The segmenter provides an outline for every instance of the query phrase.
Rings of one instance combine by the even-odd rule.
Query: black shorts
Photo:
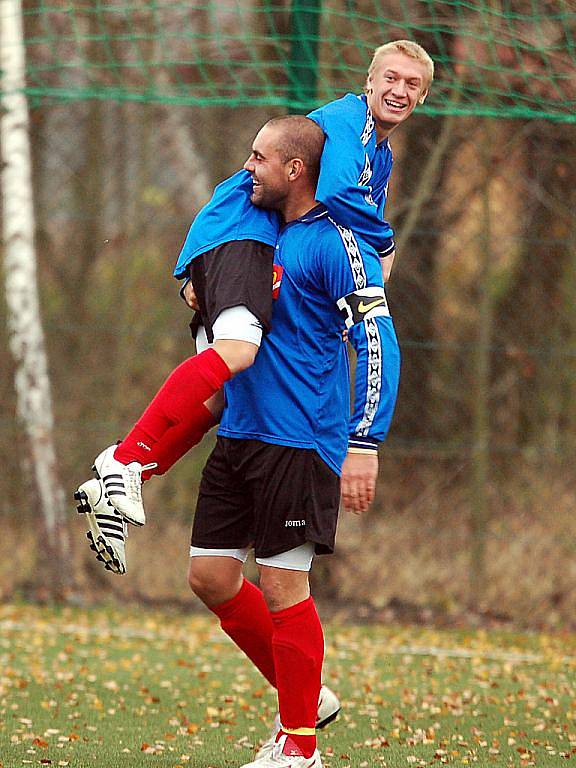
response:
[[[249,240],[227,242],[210,250],[193,260],[190,266],[190,277],[200,307],[191,324],[192,333],[195,338],[199,325],[204,325],[209,343],[213,341],[213,324],[221,312],[226,309],[243,305],[262,323],[264,333],[269,332],[271,327],[273,270],[274,248],[258,241]]]
[[[316,555],[333,553],[340,498],[340,478],[320,457],[314,450],[271,444],[255,440],[234,439],[218,436],[216,445],[203,471],[195,515],[191,542],[193,546],[214,549],[233,549],[253,546],[257,557],[266,558],[288,551],[307,542],[314,542]]]

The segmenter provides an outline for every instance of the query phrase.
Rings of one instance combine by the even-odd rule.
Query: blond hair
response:
[[[375,50],[368,71],[368,77],[371,76],[378,65],[381,58],[385,55],[391,53],[400,53],[424,64],[426,72],[426,78],[423,87],[423,91],[427,91],[430,87],[434,76],[434,62],[430,56],[423,47],[413,41],[405,40],[395,40],[382,45]]]

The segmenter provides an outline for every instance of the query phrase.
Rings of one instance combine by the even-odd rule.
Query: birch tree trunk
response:
[[[8,332],[11,352],[15,361],[15,384],[18,416],[25,429],[29,447],[32,481],[42,519],[39,549],[43,556],[42,575],[49,583],[42,583],[50,595],[60,597],[69,579],[65,556],[69,547],[64,522],[64,494],[57,477],[53,433],[53,415],[43,330],[40,316],[34,235],[34,214],[32,192],[28,110],[26,98],[22,91],[25,79],[25,65],[21,0],[0,0],[0,91],[2,95],[0,118],[0,140],[2,164],[1,187],[3,206],[3,228]]]

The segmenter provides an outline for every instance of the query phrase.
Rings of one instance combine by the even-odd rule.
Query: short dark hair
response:
[[[277,149],[283,162],[287,162],[297,157],[303,161],[308,177],[315,186],[318,180],[320,169],[320,161],[324,145],[324,133],[317,123],[304,115],[287,115],[270,119],[266,125],[277,126],[283,131]]]

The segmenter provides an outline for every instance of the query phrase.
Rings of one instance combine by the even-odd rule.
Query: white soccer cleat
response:
[[[341,708],[340,701],[334,692],[324,684],[320,691],[318,706],[316,726],[317,730],[323,728],[336,719]],[[276,738],[281,729],[280,717],[278,712],[275,717],[272,729],[269,738],[262,745],[256,754],[255,761],[259,761],[269,756],[272,752],[276,743]]]
[[[322,729],[332,722],[336,719],[341,709],[341,703],[338,697],[331,689],[322,684],[320,691],[317,714],[316,729]]]
[[[125,541],[127,536],[127,523],[117,510],[113,507],[105,495],[103,484],[100,480],[93,478],[82,484],[74,494],[74,498],[78,501],[77,509],[79,513],[85,514],[89,529],[86,535],[90,543],[90,547],[96,554],[97,559],[103,563],[106,569],[119,574],[126,573]]]
[[[269,755],[261,758],[256,758],[253,762],[243,765],[242,768],[322,768],[322,763],[319,751],[316,749],[311,757],[305,757],[290,736],[285,734],[275,744]]]
[[[146,521],[141,492],[142,482],[141,474],[146,469],[156,468],[156,463],[143,465],[135,461],[125,465],[115,459],[114,455],[117,445],[112,445],[100,453],[95,460],[93,469],[96,473],[97,478],[102,480],[106,495],[115,509],[129,522],[138,526],[144,525]]]

